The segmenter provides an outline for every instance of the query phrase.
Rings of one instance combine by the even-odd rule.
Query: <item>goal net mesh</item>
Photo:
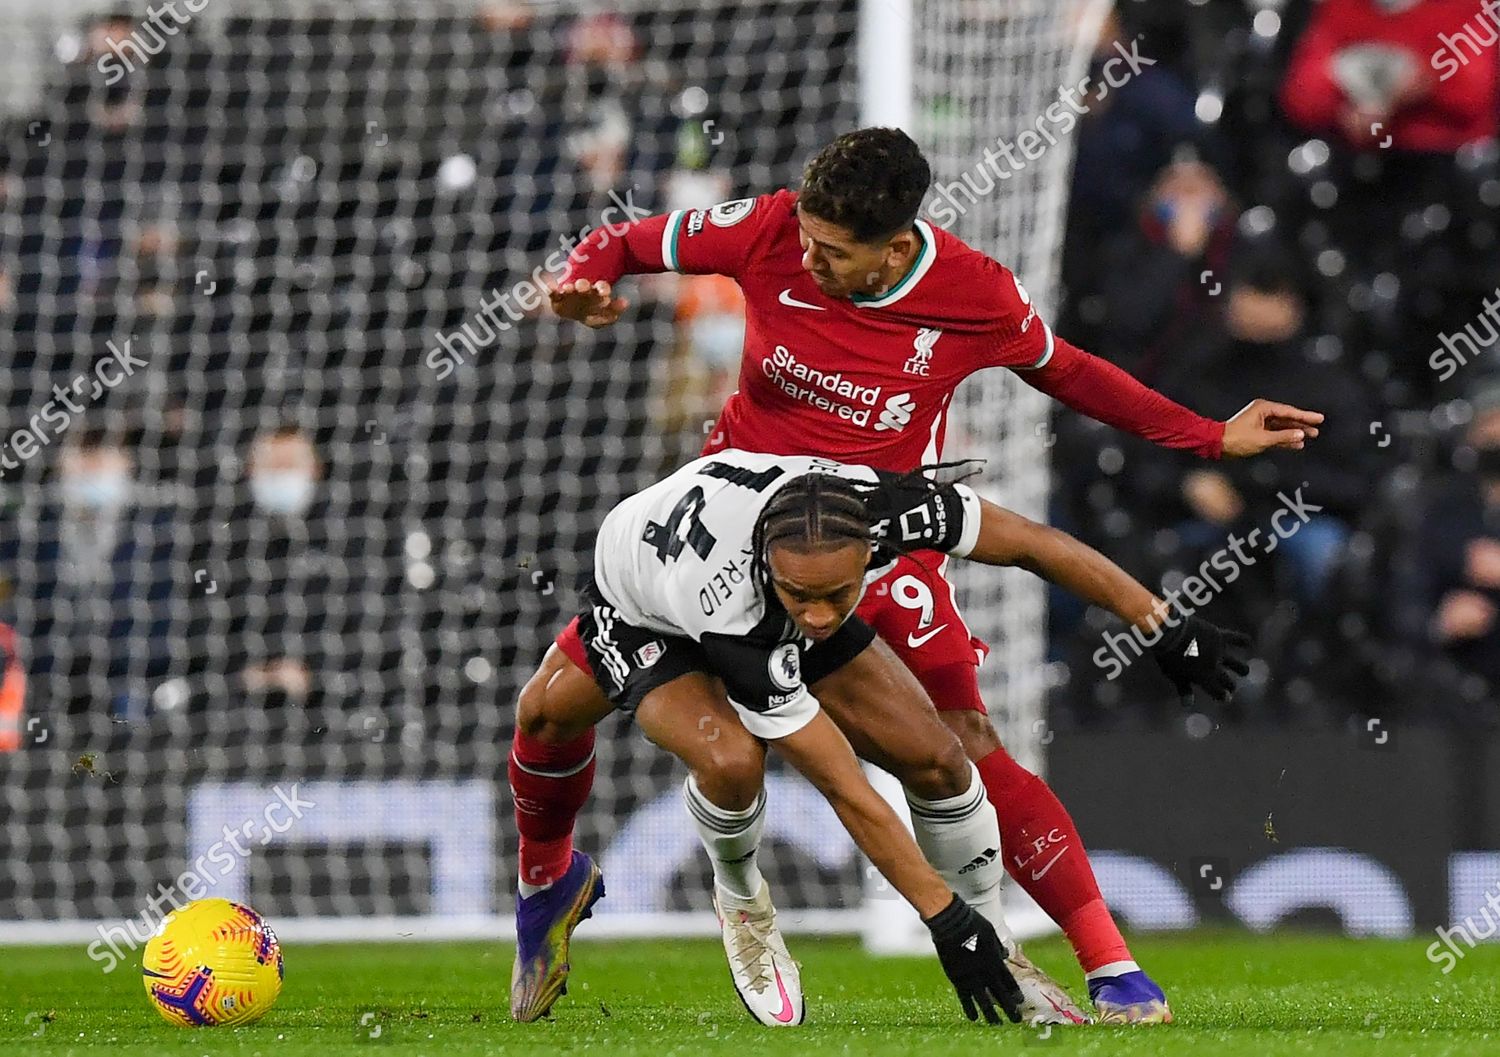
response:
[[[1000,5],[948,0],[916,0],[915,8],[914,123],[935,175],[927,215],[951,221],[943,225],[1008,266],[1024,284],[1043,321],[1054,322],[1058,297],[1063,223],[1072,159],[1070,131],[1076,126],[1059,107],[1063,88],[1076,86],[1085,73],[1090,47],[1109,7],[1109,0],[1012,0]],[[976,633],[989,641],[993,652],[981,670],[981,689],[1003,741],[1020,762],[1036,771],[1044,770],[1045,586],[1036,576],[957,562],[950,569]],[[1045,521],[1052,439],[1046,397],[1020,382],[1011,371],[993,370],[974,375],[956,394],[947,458],[977,457],[987,461],[979,490],[1003,506]]]
[[[0,366],[5,377],[0,466],[0,940],[25,923],[149,918],[160,892],[244,898],[273,919],[341,919],[355,936],[391,917],[500,924],[512,911],[515,848],[506,767],[515,694],[575,606],[581,559],[603,512],[696,452],[732,378],[739,337],[734,289],[671,277],[622,283],[631,305],[620,325],[594,333],[537,312],[534,286],[584,230],[622,217],[793,187],[810,151],[857,123],[857,0],[625,0],[612,4],[214,1],[179,26],[138,6],[62,1],[3,13],[6,144],[0,159]],[[1071,3],[917,3],[917,134],[946,181],[1044,110],[1072,55]],[[599,910],[622,921],[708,908],[708,873],[677,799],[681,768],[617,715],[601,726],[595,792],[579,821],[578,846],[602,855],[612,894]],[[767,868],[790,927],[810,926],[862,901],[862,870],[847,836],[804,783],[773,771]],[[1016,267],[1046,312],[1055,283],[1066,142],[957,221],[958,233]],[[986,678],[1014,749],[1033,744],[1043,598],[1029,583],[959,573],[968,617],[996,649]],[[1039,400],[997,372],[966,387],[955,428],[961,453],[984,455],[998,496],[1040,514],[1046,483]]]

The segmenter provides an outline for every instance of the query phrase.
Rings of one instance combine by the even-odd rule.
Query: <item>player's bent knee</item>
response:
[[[535,676],[521,692],[518,703],[517,730],[526,737],[545,744],[559,744],[569,740],[568,725],[548,715],[546,690]]]
[[[983,712],[966,710],[939,713],[940,717],[959,739],[968,758],[977,762],[1004,747],[989,715]]]
[[[754,804],[764,785],[764,752],[759,743],[746,734],[742,736],[723,737],[705,745],[706,749],[687,761],[699,788],[710,801],[725,810],[744,811]]]
[[[595,724],[608,707],[593,681],[554,648],[545,657],[542,664],[523,688],[518,699],[516,725],[520,734],[545,744],[564,744],[579,737]]]
[[[970,789],[972,778],[970,762],[957,738],[947,738],[942,745],[934,744],[930,751],[914,756],[897,777],[909,793],[926,800],[941,800],[961,795]]]

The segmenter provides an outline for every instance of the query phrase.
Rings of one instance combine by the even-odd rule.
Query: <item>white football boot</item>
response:
[[[775,923],[775,912],[767,884],[763,883],[756,899],[748,904],[724,893],[715,886],[714,905],[720,922],[733,983],[747,1010],[761,1024],[772,1027],[796,1026],[803,1022],[805,1009],[798,970]]]
[[[1009,952],[1006,963],[1022,993],[1023,999],[1021,1010],[1022,1023],[1033,1026],[1052,1024],[1077,1025],[1093,1023],[1093,1019],[1074,1003],[1066,990],[1027,958],[1016,942],[1012,940],[1007,944]]]

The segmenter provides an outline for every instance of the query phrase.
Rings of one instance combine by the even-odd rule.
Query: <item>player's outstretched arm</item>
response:
[[[608,221],[614,207],[604,210],[605,224],[592,230],[569,253],[566,268],[549,290],[551,306],[558,315],[596,329],[615,323],[629,303],[613,295],[613,285],[626,275],[663,273],[699,274],[716,273],[736,278],[754,256],[759,232],[766,221],[785,214],[790,204],[777,195],[726,203],[709,210],[679,210],[648,216],[626,204],[626,220]]]
[[[953,894],[943,880],[926,861],[909,833],[883,798],[868,783],[850,745],[831,719],[820,710],[815,717],[793,734],[773,741],[775,747],[829,802],[855,842],[892,886],[926,919],[934,917],[948,906]]]
[[[981,523],[977,541],[966,557],[988,564],[1021,567],[1061,586],[1082,599],[1108,610],[1137,629],[1154,658],[1182,696],[1190,696],[1195,685],[1221,701],[1229,699],[1238,680],[1249,672],[1244,656],[1251,642],[1242,632],[1224,629],[1189,613],[1176,612],[1102,553],[1062,531],[1033,521],[981,498]]]
[[[793,734],[773,741],[778,751],[824,795],[855,842],[887,880],[915,908],[930,929],[942,966],[958,994],[967,1018],[975,1020],[981,1010],[989,1023],[1000,1023],[998,1006],[1012,1022],[1019,1022],[1021,994],[1004,961],[1007,952],[989,922],[953,893],[923,856],[910,833],[867,780],[846,738],[822,711]]]
[[[1084,600],[1105,609],[1130,624],[1145,629],[1165,608],[1167,604],[1100,552],[1060,530],[1031,520],[980,498],[981,522],[977,541],[966,557],[985,564],[1021,567],[1060,586]]]
[[[664,272],[673,267],[662,255],[663,234],[673,215],[661,214],[595,228],[570,251],[563,274],[547,281],[550,305],[558,316],[595,328],[607,326],[617,321],[629,303],[613,296],[613,284],[625,275]]]
[[[1188,450],[1207,458],[1251,456],[1273,448],[1300,450],[1308,439],[1316,438],[1323,414],[1257,398],[1225,423],[1205,418],[1147,386],[1122,369],[1057,337],[1042,367],[1018,369],[1016,373],[1024,381],[1080,413],[1168,448]]]

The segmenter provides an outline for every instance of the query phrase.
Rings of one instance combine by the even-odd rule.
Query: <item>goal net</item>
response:
[[[1061,261],[1062,226],[1072,159],[1070,122],[1049,121],[1064,88],[1079,83],[1110,0],[1012,0],[1001,5],[949,0],[874,0],[866,5],[866,56],[863,99],[864,123],[898,123],[913,133],[933,166],[934,184],[924,215],[1004,263],[1022,280],[1042,319],[1053,320]],[[992,650],[980,673],[981,690],[1002,740],[1018,761],[1038,773],[1045,768],[1045,589],[1040,579],[1018,571],[983,568],[959,562],[948,566],[968,620]],[[1046,397],[1024,385],[1010,371],[989,370],[971,377],[955,395],[946,458],[980,458],[986,462],[978,487],[989,499],[1034,518],[1045,521],[1051,439]],[[895,951],[926,949],[927,938],[914,913],[889,912],[868,916],[863,933],[871,948]],[[1022,937],[1054,928],[1042,912],[1019,887],[1008,883],[1006,901],[1010,924]],[[898,783],[878,774],[873,776],[893,805],[902,809]],[[880,878],[870,878],[873,895],[894,898]],[[1023,131],[1037,139],[1016,150]]]
[[[175,16],[148,18],[148,6],[63,1],[2,7],[6,138],[0,173],[0,365],[4,371],[0,504],[0,941],[75,939],[125,956],[174,902],[214,894],[250,901],[292,937],[503,935],[513,905],[515,846],[505,768],[515,693],[576,605],[574,583],[593,530],[609,506],[694,454],[733,378],[740,334],[736,290],[709,279],[645,278],[623,284],[632,305],[621,325],[594,333],[539,313],[536,285],[586,227],[795,185],[809,153],[861,120],[858,59],[871,5],[852,0],[619,0],[615,3],[178,0]],[[1073,60],[1075,4],[920,0],[910,10],[912,130],[948,181],[1044,110]],[[678,800],[681,769],[619,716],[600,729],[597,780],[577,836],[611,875],[596,934],[701,930],[707,921],[709,874]],[[832,814],[800,779],[772,771],[766,865],[789,929],[858,928],[865,871]],[[985,679],[1011,748],[1034,764],[1043,598],[1024,580],[960,576],[967,615],[995,649]],[[1044,312],[1052,305],[1067,141],[951,225],[1022,274]],[[1040,514],[1046,479],[1040,402],[998,372],[966,387],[955,427],[961,452],[989,458],[988,483],[1011,505]]]

